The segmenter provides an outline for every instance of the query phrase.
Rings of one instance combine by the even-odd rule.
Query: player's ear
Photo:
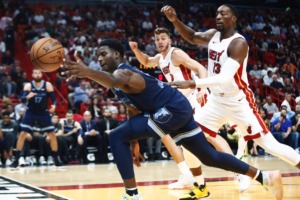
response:
[[[233,15],[232,20],[235,24],[237,22],[237,18],[238,17],[234,16]]]

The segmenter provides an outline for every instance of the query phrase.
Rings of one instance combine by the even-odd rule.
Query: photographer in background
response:
[[[273,122],[271,124],[271,132],[278,142],[287,144],[288,145],[294,149],[295,149],[298,147],[298,143],[299,133],[297,132],[292,132],[292,124],[291,120],[287,118],[287,110],[283,109],[282,109],[279,117],[275,118]]]

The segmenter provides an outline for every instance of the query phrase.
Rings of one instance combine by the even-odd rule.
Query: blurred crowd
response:
[[[205,46],[193,45],[186,42],[160,12],[162,4],[112,3],[100,3],[96,6],[26,4],[21,1],[6,0],[0,3],[0,71],[1,123],[2,129],[1,140],[1,155],[10,161],[15,142],[6,147],[5,138],[11,133],[16,140],[19,128],[7,129],[3,128],[10,123],[17,127],[25,111],[25,103],[19,100],[25,82],[30,81],[28,68],[32,65],[15,59],[17,45],[23,45],[29,51],[33,43],[43,37],[51,37],[59,40],[65,48],[65,52],[68,59],[73,59],[74,50],[78,51],[79,55],[87,66],[94,69],[102,70],[101,66],[97,59],[97,46],[102,39],[110,37],[116,38],[121,41],[126,52],[126,61],[135,66],[140,67],[129,48],[128,41],[137,41],[140,49],[150,55],[154,55],[156,51],[153,30],[157,27],[167,27],[172,34],[172,45],[182,49],[205,66],[207,65],[207,50]],[[239,11],[239,21],[237,29],[247,40],[249,45],[249,61],[247,69],[250,81],[260,113],[276,139],[291,146],[295,149],[299,149],[300,115],[300,64],[299,13],[280,9],[249,7],[237,7]],[[67,89],[68,111],[58,119],[54,119],[53,123],[59,123],[62,127],[66,126],[65,120],[71,119],[80,124],[82,129],[87,120],[95,122],[95,128],[101,137],[100,142],[94,144],[95,149],[86,146],[84,150],[80,149],[80,139],[75,138],[77,128],[73,123],[74,135],[68,144],[61,144],[66,150],[60,151],[61,159],[66,163],[89,162],[85,156],[94,150],[100,154],[96,160],[100,162],[112,161],[107,135],[111,129],[123,123],[126,119],[126,108],[118,100],[112,92],[94,82],[78,79],[66,83],[66,78],[57,73],[57,77],[53,84],[58,90]],[[196,31],[205,31],[214,26],[215,9],[216,5],[203,5],[199,3],[177,6],[177,12],[182,21]],[[46,138],[39,133],[37,124],[37,132],[38,142],[31,142],[33,136],[28,136],[29,145],[24,150],[24,160],[32,155],[39,155],[36,163],[45,164],[47,160],[47,149],[42,149],[47,143]],[[141,148],[147,158],[151,160],[162,158],[162,145],[156,137],[148,141],[141,141]],[[234,132],[230,126],[220,128],[220,133],[232,143],[237,143],[236,137],[231,137]],[[250,154],[258,155],[257,147],[250,144],[249,149]],[[277,121],[283,122],[287,126],[276,127]],[[284,98],[280,99],[278,94],[283,94]],[[27,163],[35,163],[31,160],[27,159]],[[9,116],[9,123],[4,117]],[[62,136],[68,132],[62,131]],[[20,44],[16,44],[17,39]]]

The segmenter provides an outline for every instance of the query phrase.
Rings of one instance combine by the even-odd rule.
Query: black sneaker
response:
[[[9,166],[12,168],[16,168],[20,165],[19,164],[18,160],[14,160],[12,164]]]
[[[54,163],[56,167],[58,167],[62,166],[62,164],[58,158],[56,159],[54,159]]]

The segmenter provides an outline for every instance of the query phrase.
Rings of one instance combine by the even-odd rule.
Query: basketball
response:
[[[30,53],[30,59],[33,64],[35,68],[39,69],[44,72],[51,72],[57,70],[60,66],[65,56],[64,48],[58,40],[51,38],[42,38],[35,42],[32,47]]]

